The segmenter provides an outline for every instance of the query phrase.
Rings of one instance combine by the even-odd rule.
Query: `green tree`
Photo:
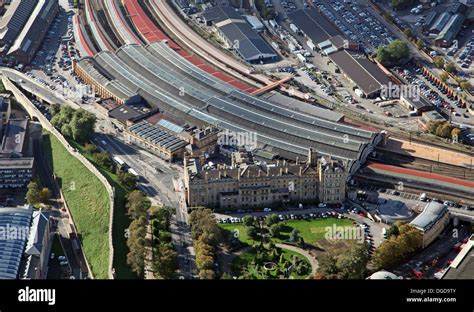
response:
[[[145,255],[145,247],[146,223],[146,219],[142,217],[134,220],[130,223],[128,234],[127,245],[129,249],[129,253],[127,255],[127,263],[131,268],[138,276],[142,276],[144,271]]]
[[[283,223],[276,223],[272,225],[271,225],[269,229],[269,233],[274,237],[279,236],[281,232],[284,228],[285,227]]]
[[[447,63],[444,67],[444,68],[448,73],[452,73],[456,71],[456,67],[454,63],[451,62]]]
[[[27,203],[34,206],[40,203],[41,202],[41,198],[40,189],[38,183],[34,181],[32,181],[28,184],[27,188],[27,192],[26,197]]]
[[[271,226],[275,224],[280,222],[279,216],[275,214],[271,214],[266,217],[265,222],[266,226],[270,227]]]
[[[51,104],[49,108],[49,113],[50,111],[51,116],[53,116],[53,117],[60,112],[61,108],[60,104],[54,103],[55,104]]]
[[[393,224],[389,229],[387,232],[387,238],[390,238],[392,236],[398,236],[400,234],[398,226],[395,224]]]
[[[179,267],[178,260],[178,255],[176,251],[171,247],[167,245],[162,245],[157,248],[154,256],[153,263],[153,270],[161,277],[165,279],[169,279],[173,277],[176,273]]]
[[[379,62],[385,65],[392,65],[399,64],[403,60],[410,59],[410,52],[408,47],[406,43],[402,41],[397,39],[397,40],[392,41],[389,45],[380,47],[377,51],[377,58]]]
[[[442,82],[447,82],[449,78],[449,74],[448,73],[443,71],[440,75],[440,78]]]
[[[109,153],[105,152],[101,152],[99,153],[95,153],[93,156],[94,161],[100,166],[105,168],[109,169],[109,170],[113,168],[113,162],[112,158]]]
[[[467,91],[471,90],[472,86],[471,85],[468,81],[464,80],[459,84],[461,88],[461,89]]]
[[[414,35],[413,36],[413,31],[409,28],[405,28],[403,32],[405,35],[406,36],[410,39],[412,39]]]
[[[253,226],[255,223],[255,218],[253,216],[247,215],[249,216],[244,216],[242,220],[244,225],[247,226]]]
[[[131,218],[136,219],[140,218],[141,217],[146,217],[146,214],[148,209],[148,205],[149,203],[143,193],[144,192],[138,191],[140,190],[136,190],[131,192],[126,195],[127,203],[126,202],[127,213]]]
[[[433,62],[437,68],[441,69],[444,68],[445,64],[445,62],[444,58],[440,56],[436,56],[435,58],[434,56]]]
[[[296,243],[300,241],[300,237],[299,232],[297,229],[293,229],[290,234],[289,238],[289,242],[292,242]]]
[[[246,226],[245,229],[246,233],[249,238],[253,240],[257,240],[258,238],[258,232],[255,226]]]
[[[130,173],[123,172],[121,169],[118,174],[118,179],[119,183],[129,189],[136,189],[137,185],[137,177],[134,175]]]
[[[425,44],[423,40],[419,39],[416,41],[416,45],[419,50],[423,50],[425,48]]]
[[[152,206],[150,209],[150,214],[152,218],[155,218],[161,222],[164,226],[166,230],[169,230],[170,225],[172,216],[176,213],[176,209],[166,206],[160,207],[156,206]]]

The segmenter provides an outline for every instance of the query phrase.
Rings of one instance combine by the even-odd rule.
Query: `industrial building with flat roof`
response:
[[[49,27],[59,11],[59,4],[58,0],[38,0],[36,6],[29,16],[29,18],[14,41],[7,55],[15,58],[16,62],[26,64],[30,62],[34,56],[49,28]]]
[[[306,37],[312,41],[334,64],[345,76],[349,80],[360,89],[365,97],[374,98],[378,96],[384,87],[388,85],[391,81],[388,75],[376,64],[367,58],[363,52],[359,51],[358,45],[345,37],[329,20],[315,9],[297,10],[288,14],[290,19]]]
[[[257,63],[277,60],[278,56],[274,49],[257,33],[255,17],[250,17],[250,23],[230,6],[217,6],[203,13],[202,18],[209,24],[213,24],[218,31],[219,35],[226,43],[229,48],[234,49],[241,58],[250,63]]]
[[[427,204],[423,211],[413,220],[410,223],[410,225],[416,228],[422,233],[423,237],[423,242],[422,247],[424,248],[433,242],[441,233],[449,222],[449,211],[447,206],[442,203],[432,201]]]
[[[33,177],[33,172],[34,158],[0,158],[0,189],[25,189]]]
[[[25,249],[28,240],[33,210],[32,206],[26,206],[22,208],[0,208],[0,226],[3,230],[0,234],[0,279],[17,279],[19,276],[21,264]]]

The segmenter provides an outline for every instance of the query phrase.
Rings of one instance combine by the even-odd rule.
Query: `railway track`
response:
[[[390,152],[383,150],[377,150],[378,156],[374,158],[372,156],[369,160],[383,164],[392,165],[415,170],[437,174],[469,181],[474,181],[474,168],[461,167],[459,166],[443,163],[439,163],[435,161],[415,157],[406,155],[402,155],[394,152]]]

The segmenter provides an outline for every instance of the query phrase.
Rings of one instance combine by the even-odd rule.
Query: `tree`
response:
[[[270,214],[272,215],[267,216],[265,220],[265,224],[269,227],[275,224],[280,222],[278,215],[274,214]]]
[[[436,131],[436,135],[442,138],[450,138],[452,129],[453,129],[453,125],[452,127],[448,122],[444,123],[440,126],[438,127]]]
[[[455,141],[459,142],[461,137],[461,129],[457,128],[453,128],[451,132],[451,138]]]
[[[437,68],[441,69],[445,66],[445,62],[444,58],[440,56],[436,56],[435,58],[434,56],[433,62]]]
[[[440,74],[440,78],[442,82],[447,82],[448,78],[449,80],[449,74],[447,72],[443,72]]]
[[[162,245],[158,247],[153,260],[153,270],[161,277],[165,279],[169,279],[174,276],[179,267],[178,260],[178,255],[176,251],[171,247],[167,245]]]
[[[387,232],[387,238],[390,238],[392,236],[398,236],[400,234],[398,226],[395,224],[393,224],[389,229]]]
[[[416,45],[419,50],[423,50],[425,48],[425,44],[423,40],[419,39],[416,41]]]
[[[393,65],[398,64],[403,60],[410,58],[410,52],[408,47],[406,43],[402,41],[397,39],[397,40],[392,41],[389,45],[380,47],[377,51],[377,58],[380,63],[389,65]]]
[[[40,202],[46,204],[49,200],[51,197],[51,191],[47,188],[42,188],[40,192],[39,193],[39,198]]]
[[[126,195],[127,202],[126,206],[127,210],[127,214],[133,219],[137,219],[141,217],[146,217],[146,213],[148,209],[148,202],[142,191],[136,190],[131,192]]]
[[[282,223],[276,223],[272,225],[271,225],[269,229],[270,234],[274,237],[277,236],[279,236],[284,227],[284,224]]]
[[[118,174],[118,179],[119,183],[129,189],[136,189],[137,185],[137,177],[134,175],[130,173],[123,172],[121,169]]]
[[[109,153],[105,152],[99,152],[101,153],[97,153],[93,154],[93,158],[96,163],[100,166],[105,168],[112,169],[113,167],[113,162],[112,158]]]
[[[245,229],[246,233],[249,238],[253,240],[257,240],[258,238],[258,232],[255,226],[246,226]]]
[[[314,278],[321,279],[360,279],[364,278],[369,257],[367,246],[363,244],[354,243],[346,248],[332,248],[328,250],[328,252],[321,257],[319,262],[318,275]]]
[[[293,229],[290,234],[289,238],[289,242],[299,243],[298,242],[300,241],[300,237],[299,232],[297,229]]]
[[[96,145],[88,143],[84,145],[84,152],[92,155],[93,154],[97,153],[99,151]]]
[[[146,224],[146,219],[144,217],[133,220],[130,225],[128,233],[127,245],[129,249],[129,253],[127,255],[127,263],[131,268],[138,276],[142,275],[144,270],[145,252],[145,246]]]
[[[444,67],[444,68],[448,73],[452,73],[456,71],[456,67],[454,63],[451,62],[447,63]]]
[[[169,228],[172,216],[176,213],[176,209],[167,206],[161,207],[156,206],[152,206],[150,209],[150,214],[152,218],[156,218],[157,220],[163,224],[166,230],[169,230]]]
[[[61,108],[60,104],[56,103],[52,104],[51,104],[49,108],[49,113],[50,111],[51,116],[53,116],[53,117],[60,112]]]
[[[390,267],[400,262],[415,253],[422,245],[423,237],[420,231],[408,224],[400,225],[399,227],[400,234],[397,236],[393,236],[383,242],[375,251],[372,258],[372,263],[375,269],[378,270]]]
[[[470,83],[468,81],[464,80],[459,83],[461,84],[459,84],[462,90],[469,91],[472,87]]]
[[[247,226],[251,226],[255,224],[255,219],[254,217],[249,215],[250,216],[244,216],[242,220],[244,225]]]
[[[414,38],[413,37],[413,31],[409,28],[405,28],[404,31],[403,31],[406,36],[410,39]]]
[[[27,203],[34,206],[40,203],[41,201],[41,196],[39,186],[37,182],[33,181],[32,181],[28,184],[27,188],[27,192],[26,197]]]
[[[96,119],[95,115],[86,111],[83,109],[74,110],[73,108],[66,106],[62,106],[58,113],[56,106],[55,114],[51,120],[51,124],[57,129],[59,129],[64,136],[69,137],[80,143],[85,143],[93,132],[94,130]]]

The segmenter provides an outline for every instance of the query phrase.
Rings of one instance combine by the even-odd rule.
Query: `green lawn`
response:
[[[127,264],[127,255],[129,251],[126,244],[127,240],[125,236],[125,230],[130,226],[130,220],[126,213],[126,194],[130,191],[122,186],[118,181],[118,176],[114,173],[110,172],[109,170],[98,165],[90,154],[85,152],[83,146],[74,142],[70,142],[71,146],[75,147],[79,152],[98,168],[100,172],[104,175],[115,190],[114,214],[113,225],[113,234],[114,256],[114,264],[116,279],[135,279],[139,277],[133,272]]]
[[[256,254],[256,249],[251,250],[242,254],[234,259],[231,266],[232,272],[238,276],[242,275],[242,270],[255,258]],[[311,266],[308,260],[302,255],[296,252],[285,249],[282,249],[283,256],[287,261],[291,261],[293,255],[297,256],[300,259],[306,263],[309,269],[309,272],[311,272]],[[306,279],[309,274],[303,275],[299,275],[295,272],[291,272],[291,277],[295,279]]]
[[[107,191],[105,187],[81,162],[71,155],[55,137],[46,131],[43,136],[43,150],[45,156],[58,179],[78,230],[83,249],[95,278],[102,279],[108,278],[109,243],[108,239],[110,204]]]
[[[286,225],[280,236],[272,238],[273,242],[286,242],[292,230],[296,229],[300,232],[300,236],[304,239],[305,243],[313,244],[325,238],[326,227],[331,227],[335,224],[337,226],[349,226],[353,225],[353,220],[345,219],[326,218],[328,219],[299,220],[295,220],[283,221]],[[238,233],[239,240],[243,243],[251,245],[254,243],[247,236],[244,225],[240,223],[241,224],[219,224],[221,228],[232,233]],[[238,232],[232,232],[236,230]]]

